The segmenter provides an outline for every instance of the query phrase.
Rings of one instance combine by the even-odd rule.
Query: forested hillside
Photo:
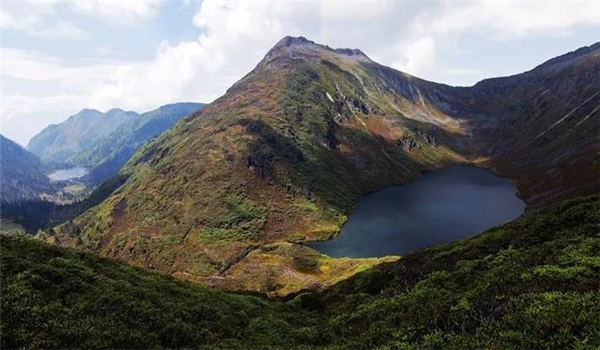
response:
[[[48,169],[36,156],[6,137],[0,135],[0,202],[9,203],[25,200],[39,199],[43,194],[52,194],[55,189],[44,172]]]

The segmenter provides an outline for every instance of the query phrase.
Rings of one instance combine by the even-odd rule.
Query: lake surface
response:
[[[49,179],[53,181],[63,181],[75,179],[80,178],[88,174],[88,170],[83,167],[72,167],[74,168],[64,169],[58,170],[48,175]]]
[[[458,165],[429,172],[403,186],[393,187],[359,198],[356,209],[351,213],[339,236],[330,241],[306,243],[311,247],[322,253],[335,257],[376,257],[388,255],[402,255],[432,245],[450,242],[479,233],[487,229],[512,220],[521,215],[526,205],[516,194],[516,188],[511,181],[497,176],[488,170],[472,166]]]

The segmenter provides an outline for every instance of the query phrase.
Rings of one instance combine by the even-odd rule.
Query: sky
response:
[[[30,138],[52,123],[59,123],[85,107],[104,111],[115,108],[145,112],[172,102],[210,102],[224,93],[228,87],[251,70],[274,44],[286,35],[301,36],[332,47],[359,48],[375,61],[422,78],[452,85],[468,86],[486,78],[516,74],[530,69],[551,58],[600,41],[600,1],[406,1],[300,0],[292,1],[154,0],[88,0],[66,1],[44,0],[0,0],[0,83],[0,133],[25,146]]]

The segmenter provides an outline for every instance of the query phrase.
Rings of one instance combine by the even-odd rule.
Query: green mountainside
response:
[[[413,253],[400,260],[365,271],[321,293],[304,293],[286,301],[227,293],[84,253],[75,252],[23,237],[0,235],[1,293],[2,320],[0,330],[1,348],[366,348],[597,348],[600,344],[600,239],[597,232],[600,219],[600,196],[567,201],[554,207],[528,213],[519,219],[471,238]]]
[[[327,285],[335,276],[326,275],[319,263],[307,271],[294,263],[283,263],[290,254],[284,243],[329,238],[338,233],[357,197],[362,193],[394,184],[401,184],[417,176],[419,172],[463,160],[453,149],[464,133],[460,124],[427,103],[415,92],[405,96],[395,92],[406,88],[393,80],[414,80],[416,84],[429,84],[375,64],[360,51],[335,50],[298,38],[285,38],[270,51],[257,68],[229,89],[225,95],[143,147],[121,171],[128,181],[105,201],[71,222],[60,226],[48,239],[60,245],[81,248],[150,268],[234,290],[254,290],[285,294],[309,287]],[[294,249],[295,262],[314,255],[314,250]],[[289,282],[277,280],[286,275],[294,275],[293,281],[306,281],[290,288]],[[271,273],[273,260],[281,262],[282,273]],[[364,268],[348,261],[341,269],[345,271]],[[261,249],[270,244],[285,245],[280,249]]]
[[[61,164],[70,163],[72,157],[90,147],[95,142],[119,127],[122,123],[139,115],[134,112],[130,112],[115,108],[104,113],[91,109],[85,109],[70,117],[65,121],[59,124],[53,124],[47,127],[29,141],[27,149],[38,156],[44,161],[53,164]]]
[[[92,168],[90,176],[93,182],[99,183],[117,174],[120,169],[135,152],[141,146],[153,138],[161,134],[182,118],[200,109],[204,105],[199,103],[178,103],[162,106],[157,109],[126,120],[110,133],[98,139],[89,147],[80,153],[73,156],[70,161],[75,164]]]
[[[297,242],[331,238],[338,233],[359,195],[391,185],[402,184],[418,176],[422,171],[455,163],[472,162],[487,166],[514,180],[525,200],[537,207],[564,198],[599,192],[597,175],[600,170],[596,151],[600,146],[597,107],[600,96],[592,90],[598,81],[600,43],[550,61],[531,71],[511,77],[488,80],[469,88],[457,88],[425,81],[373,62],[361,50],[333,49],[302,38],[286,37],[271,49],[255,69],[231,87],[227,93],[141,148],[122,169],[121,176],[128,179],[110,197],[75,219],[56,228],[45,237],[49,242],[92,252],[227,290],[265,292],[271,295],[285,295],[307,289],[319,290],[381,261],[330,260]]]
[[[2,199],[4,204],[0,211],[0,216],[25,226],[28,231],[34,233],[40,229],[53,226],[81,213],[92,206],[98,204],[98,198],[104,199],[111,192],[106,192],[107,187],[114,190],[113,184],[122,182],[116,174],[141,145],[163,132],[179,120],[202,107],[200,103],[177,103],[163,106],[155,110],[139,115],[128,114],[125,121],[117,109],[112,110],[103,115],[99,112],[87,110],[57,126],[50,126],[48,130],[59,129],[52,132],[46,131],[39,134],[34,144],[52,133],[55,144],[64,146],[77,141],[78,136],[69,134],[76,125],[90,127],[103,119],[109,124],[120,122],[119,126],[102,138],[93,134],[94,142],[86,142],[85,150],[69,157],[66,162],[72,165],[88,167],[90,173],[81,179],[49,183],[44,173],[49,172],[51,166],[64,166],[69,165],[56,163],[44,164],[32,154],[16,146],[3,148],[2,173],[7,175],[2,180]],[[13,148],[29,154],[25,156],[17,156]],[[39,185],[43,184],[45,192],[42,199],[40,190]],[[107,132],[101,129],[99,135]],[[91,191],[96,188],[96,193]]]
[[[56,190],[45,173],[46,167],[36,156],[6,137],[0,135],[0,202],[5,203],[11,203],[24,200],[38,199],[45,194],[51,194]]]

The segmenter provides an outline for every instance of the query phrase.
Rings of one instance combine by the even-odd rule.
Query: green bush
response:
[[[0,235],[1,301],[1,348],[266,348],[453,348],[596,348],[600,346],[600,238],[597,231],[600,218],[599,196],[568,201],[544,212],[532,212],[515,221],[473,237],[410,254],[397,262],[367,270],[321,293],[304,293],[288,301],[265,299],[261,297],[229,294],[91,255],[58,248],[21,236]],[[235,196],[230,203],[234,217],[246,220],[260,215],[261,210]],[[313,261],[295,259],[295,265],[313,268]]]

